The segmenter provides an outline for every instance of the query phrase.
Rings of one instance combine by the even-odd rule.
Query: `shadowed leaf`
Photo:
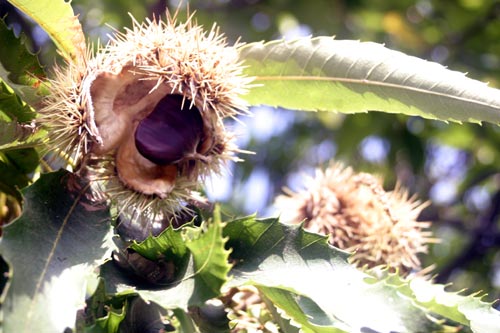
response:
[[[32,179],[30,175],[38,166],[39,162],[39,156],[35,149],[31,148],[24,149],[18,149],[4,152],[0,150],[0,190],[15,197],[21,202],[21,197],[19,191],[30,183]]]
[[[4,45],[9,46],[0,48],[0,78],[8,84],[22,100],[33,105],[38,102],[43,92],[43,85],[42,81],[45,77],[45,73],[38,60],[37,56],[29,52],[26,48],[23,34],[19,39],[15,36],[13,31],[9,29],[4,21],[0,18],[0,45]]]
[[[7,294],[2,304],[3,318],[2,328],[4,332],[18,332],[25,333],[34,331],[52,333],[63,332],[66,327],[73,327],[77,310],[84,307],[87,281],[95,278],[93,270],[102,259],[109,256],[111,245],[109,241],[111,231],[108,210],[88,201],[86,187],[78,183],[72,174],[65,171],[60,171],[43,175],[38,181],[23,191],[25,200],[23,215],[4,229],[0,247],[0,252],[12,268],[13,276],[9,283]]]

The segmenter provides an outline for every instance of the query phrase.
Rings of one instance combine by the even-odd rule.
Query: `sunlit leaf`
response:
[[[0,120],[7,122],[13,121],[23,123],[27,123],[34,119],[35,115],[32,109],[17,96],[13,90],[13,89],[0,79]]]
[[[71,2],[62,0],[7,0],[31,18],[43,28],[54,42],[61,53],[68,59],[78,60],[85,50],[85,40],[81,25],[74,13],[71,6]]]
[[[300,296],[285,289],[271,287],[267,287],[260,285],[259,289],[269,300],[272,305],[279,309],[285,309],[284,316],[288,318],[292,318],[295,323],[297,323],[303,333],[344,333],[345,331],[331,326],[331,318],[326,314],[313,302],[306,297]]]
[[[399,290],[413,297],[417,303],[443,316],[465,325],[469,325],[474,332],[483,332],[500,333],[500,312],[494,309],[491,303],[484,302],[478,295],[463,296],[456,293],[445,291],[445,286],[432,283],[422,279],[414,279],[408,286],[400,282],[397,276],[393,276],[387,279],[396,285],[404,286]]]
[[[223,234],[230,239],[227,245],[233,249],[232,256],[237,262],[231,272],[233,279],[229,282],[229,286],[238,286],[248,283],[264,287],[260,290],[290,318],[301,325],[306,332],[336,332],[340,331],[353,332],[363,331],[392,332],[431,332],[450,327],[469,326],[477,333],[498,332],[500,326],[494,326],[500,319],[500,313],[484,303],[475,298],[446,293],[438,295],[434,289],[443,287],[429,283],[418,290],[412,286],[413,280],[408,281],[398,278],[398,283],[393,282],[394,276],[376,278],[355,268],[347,262],[348,254],[328,245],[325,237],[306,232],[300,226],[282,224],[275,219],[259,220],[250,217],[227,223]],[[424,299],[425,292],[432,296]],[[446,321],[437,321],[443,317]]]
[[[252,105],[267,105],[297,110],[317,111],[333,111],[345,113],[357,113],[373,110],[419,116],[447,121],[488,122],[500,125],[500,91],[489,87],[484,83],[468,78],[462,73],[449,70],[439,64],[427,61],[388,49],[380,44],[347,40],[335,40],[329,37],[303,38],[290,41],[279,40],[266,43],[250,43],[240,48],[240,56],[247,75],[256,77],[255,85],[244,98]]]
[[[12,268],[13,275],[9,282],[7,294],[2,304],[3,319],[2,328],[4,332],[17,332],[26,333],[34,331],[52,333],[63,332],[66,327],[73,327],[77,311],[85,305],[87,280],[95,278],[93,271],[103,258],[109,257],[111,248],[109,214],[105,207],[97,206],[87,198],[88,192],[85,185],[76,180],[72,174],[64,171],[41,175],[39,180],[23,192],[25,200],[23,215],[4,229],[0,247],[0,253]]]

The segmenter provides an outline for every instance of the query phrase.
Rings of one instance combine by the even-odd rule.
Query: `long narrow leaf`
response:
[[[266,43],[252,43],[240,48],[240,59],[246,67],[245,74],[256,77],[256,85],[245,98],[252,105],[269,105],[291,109],[313,111],[317,110],[347,113],[357,113],[373,110],[410,115],[418,115],[426,118],[462,122],[488,122],[500,125],[500,90],[489,87],[484,83],[468,78],[462,73],[449,70],[439,64],[430,62],[389,49],[380,44],[347,40],[335,40],[329,37],[303,38],[292,41],[279,40]]]

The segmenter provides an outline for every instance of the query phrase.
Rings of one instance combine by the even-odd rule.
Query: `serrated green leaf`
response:
[[[473,332],[483,332],[500,333],[500,311],[495,310],[490,303],[481,301],[481,297],[475,295],[463,296],[456,293],[445,291],[445,286],[431,283],[431,281],[420,279],[414,279],[403,289],[408,293],[411,289],[411,294],[417,303],[444,317],[449,318],[459,323],[469,326]],[[397,276],[392,276],[391,281],[398,278]]]
[[[67,60],[78,60],[85,50],[85,40],[81,25],[74,13],[70,2],[62,0],[7,0],[31,18],[41,26],[47,33],[54,42],[58,49]]]
[[[223,235],[230,238],[227,245],[233,249],[232,257],[239,261],[230,272],[234,276],[227,286],[238,286],[248,283],[254,284],[269,298],[294,321],[302,324],[305,331],[337,332],[333,329],[349,332],[353,331],[408,332],[431,332],[445,329],[443,325],[470,326],[477,333],[493,333],[484,326],[474,326],[469,318],[476,317],[487,323],[496,323],[498,312],[488,306],[489,312],[482,306],[476,305],[468,308],[472,313],[466,314],[465,310],[460,308],[460,301],[455,299],[450,303],[439,304],[443,307],[438,311],[431,305],[417,300],[416,294],[402,292],[406,288],[410,290],[409,282],[401,280],[401,284],[388,283],[387,279],[378,279],[351,266],[347,261],[348,254],[328,245],[325,237],[306,232],[299,226],[281,224],[276,219],[258,220],[251,217],[227,223]],[[466,322],[456,322],[459,313],[468,318]],[[447,318],[450,322],[443,323],[431,318]],[[458,297],[463,300],[462,296],[454,295]],[[295,302],[290,301],[295,297]]]
[[[157,237],[151,236],[139,243],[135,242],[129,246],[131,249],[137,252],[147,259],[155,261],[164,258],[168,258],[174,262],[177,267],[182,266],[186,261],[186,255],[188,255],[188,249],[182,236],[182,232],[174,230],[172,226],[170,226]]]
[[[75,176],[65,171],[42,175],[38,181],[23,191],[25,201],[23,215],[4,229],[0,245],[0,252],[12,268],[13,274],[9,283],[7,294],[2,304],[3,318],[2,327],[5,332],[63,332],[66,327],[73,327],[77,310],[85,305],[85,296],[87,281],[95,278],[93,271],[103,258],[109,257],[112,246],[110,240],[112,232],[109,221],[109,213],[107,208],[98,206],[86,199],[87,187],[79,183]]]
[[[273,318],[273,320],[278,326],[280,330],[284,333],[308,333],[306,328],[309,320],[305,319],[303,324],[298,324],[296,320],[292,320],[287,314],[278,307],[280,300],[272,299],[270,297],[266,297],[262,292],[260,296],[261,296],[266,306]],[[291,316],[295,318],[300,316],[305,317],[305,313],[297,307],[295,308],[301,312],[296,315]],[[290,311],[293,306],[291,305],[285,300],[286,305],[284,307]],[[265,294],[270,295],[269,290]],[[285,292],[290,293],[286,291]]]
[[[13,31],[8,28],[4,20],[0,19],[0,45],[4,46],[0,51],[0,78],[6,82],[23,100],[33,105],[38,102],[44,90],[42,81],[46,75],[38,60],[37,56],[29,52],[26,48],[24,35],[18,38],[14,35]]]
[[[220,219],[218,209],[216,209],[213,220],[208,222],[206,230],[195,239],[186,242],[186,245],[193,255],[194,263],[196,271],[195,280],[195,288],[200,291],[190,298],[190,304],[200,304],[211,298],[219,296],[222,285],[227,281],[228,277],[227,275],[231,267],[228,263],[230,251],[225,249],[225,243],[226,239],[222,236],[223,225]]]
[[[192,229],[189,225],[178,229],[168,228],[156,237],[151,236],[141,243],[132,245],[131,249],[153,260],[160,258],[175,262],[175,281],[164,285],[148,284],[125,275],[123,270],[119,269],[115,263],[109,262],[101,266],[100,273],[106,284],[106,289],[111,293],[117,293],[127,291],[134,291],[147,301],[152,301],[166,308],[172,309],[177,308],[187,310],[188,306],[201,304],[207,300],[219,295],[221,286],[226,282],[230,266],[227,261],[230,252],[224,248],[225,242],[222,236],[222,224],[218,218],[206,224],[206,229],[202,232],[184,232]],[[189,233],[189,237],[182,237],[182,242],[180,237]]]
[[[381,283],[388,285],[392,288],[396,288],[407,297],[413,299],[415,303],[442,317],[471,328],[473,332],[483,332],[500,333],[500,312],[493,308],[491,303],[483,302],[479,296],[474,294],[468,296],[460,295],[459,293],[449,292],[445,290],[446,286],[438,284],[434,284],[429,280],[417,277],[408,281],[395,274],[384,272],[379,272],[383,277]]]
[[[347,40],[335,40],[329,37],[308,38],[289,41],[279,40],[266,43],[250,43],[240,48],[240,59],[245,67],[245,74],[256,77],[256,84],[244,98],[252,105],[267,105],[297,110],[314,111],[318,110],[348,113],[357,113],[372,110],[421,116],[425,118],[447,121],[488,122],[500,125],[500,91],[478,81],[468,78],[462,73],[449,70],[439,64],[427,61],[388,49],[376,43]]]

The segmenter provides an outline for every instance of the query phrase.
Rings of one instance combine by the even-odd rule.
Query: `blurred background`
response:
[[[374,112],[348,116],[325,112],[311,113],[261,107],[252,109],[254,116],[227,123],[237,135],[239,147],[256,153],[241,156],[246,161],[229,165],[225,174],[209,180],[206,191],[211,200],[222,202],[226,214],[233,215],[257,213],[261,216],[278,215],[272,204],[276,195],[282,193],[282,187],[301,190],[303,175],[311,175],[316,167],[325,165],[332,159],[341,160],[359,170],[384,176],[386,189],[392,189],[397,180],[424,201],[429,199],[433,204],[422,213],[421,219],[433,221],[433,231],[442,243],[431,246],[429,255],[424,258],[424,267],[435,263],[436,280],[441,283],[453,282],[452,290],[470,289],[488,292],[487,300],[492,301],[500,297],[500,127],[487,124],[450,124],[411,117]],[[500,89],[500,2],[489,0],[432,1],[332,0],[237,0],[185,1],[180,4],[183,13],[188,2],[191,11],[195,11],[198,23],[209,28],[216,21],[231,42],[250,42],[275,39],[327,35],[342,39],[352,39],[384,43],[387,47],[440,63]],[[130,12],[140,23],[145,17],[161,16],[167,7],[174,12],[180,1],[152,0],[73,0],[72,4],[81,21],[88,38],[95,43],[105,43],[113,30],[131,26]],[[42,30],[13,9],[5,0],[0,0],[0,17],[8,15],[6,20],[17,32],[25,32],[32,49],[38,53],[48,69],[58,58],[53,45]]]

